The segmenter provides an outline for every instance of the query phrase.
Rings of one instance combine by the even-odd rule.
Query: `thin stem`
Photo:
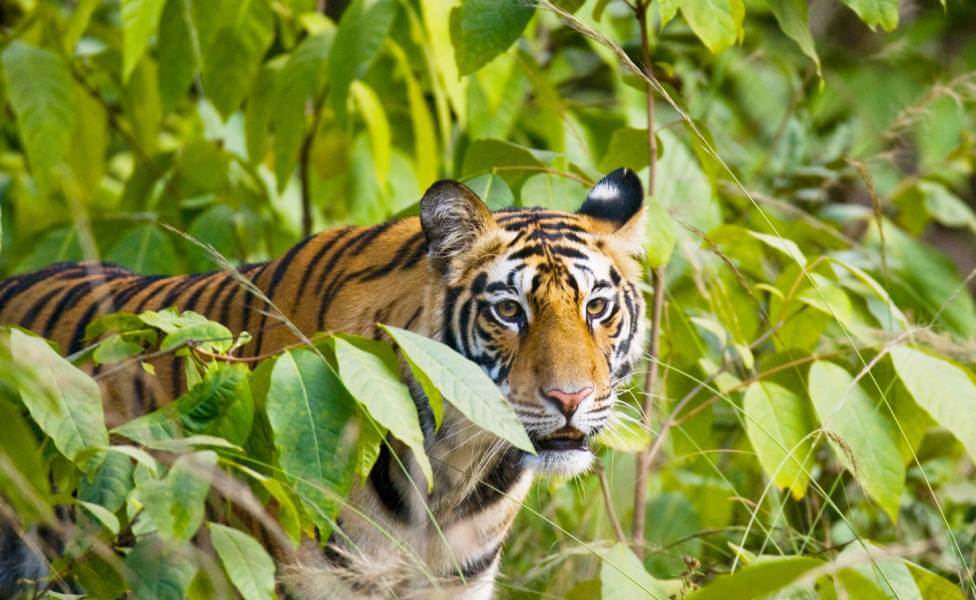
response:
[[[642,416],[642,423],[645,428],[650,428],[654,394],[658,384],[661,323],[665,296],[665,275],[663,266],[652,270],[653,294],[652,317],[647,352],[650,361],[645,377],[643,389],[644,394]],[[642,64],[646,77],[645,84],[647,123],[647,138],[649,165],[648,188],[648,196],[653,197],[655,190],[658,149],[654,130],[655,120],[654,83],[647,16],[647,10],[651,0],[639,0],[634,8],[640,31],[642,51]],[[644,558],[647,488],[647,478],[653,456],[648,447],[637,456],[634,501],[634,515],[632,525],[633,550],[640,559]]]
[[[615,510],[610,492],[608,480],[602,463],[598,463],[595,470],[599,480],[602,493],[608,516],[617,538],[622,543],[627,543],[627,539]]]

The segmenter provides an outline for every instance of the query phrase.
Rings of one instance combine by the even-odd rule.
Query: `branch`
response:
[[[661,323],[665,294],[665,267],[658,267],[652,270],[653,300],[650,334],[646,351],[649,362],[643,387],[642,425],[650,430],[654,394],[658,384]],[[655,120],[654,80],[647,20],[647,11],[650,0],[639,0],[634,8],[640,31],[642,51],[641,57],[645,80],[647,127],[647,139],[649,163],[648,196],[653,197],[655,189],[658,150],[654,128]],[[648,447],[637,456],[632,531],[633,549],[639,558],[644,558],[647,487],[647,479],[653,455]]]

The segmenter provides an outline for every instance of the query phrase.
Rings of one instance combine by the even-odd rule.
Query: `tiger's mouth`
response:
[[[556,431],[544,437],[532,440],[538,451],[550,451],[554,452],[573,451],[588,451],[587,438],[584,433],[573,427],[567,425]]]

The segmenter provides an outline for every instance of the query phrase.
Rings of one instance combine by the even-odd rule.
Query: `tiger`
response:
[[[296,344],[298,336],[326,330],[380,338],[378,322],[404,328],[442,342],[480,366],[514,408],[537,452],[524,452],[473,425],[447,403],[440,428],[436,428],[423,387],[404,370],[420,419],[435,482],[429,492],[409,451],[391,438],[382,447],[369,475],[355,485],[338,520],[340,533],[325,541],[306,540],[278,572],[283,586],[298,598],[493,598],[503,543],[536,476],[572,477],[588,471],[595,457],[588,443],[610,421],[620,382],[626,381],[640,359],[647,319],[641,290],[645,211],[641,179],[631,170],[621,167],[594,184],[576,213],[519,207],[491,212],[478,195],[458,180],[438,180],[421,197],[419,215],[365,227],[342,227],[312,235],[275,260],[242,266],[238,270],[264,295],[252,293],[227,271],[177,276],[141,276],[116,266],[94,263],[59,264],[0,283],[0,323],[17,325],[54,340],[68,356],[84,350],[86,327],[97,315],[117,311],[136,313],[168,307],[194,311],[254,337],[240,356],[261,356]],[[120,422],[156,408],[181,393],[182,373],[176,358],[157,358],[154,376],[141,369],[107,385],[107,398]],[[277,326],[269,301],[298,328]]]

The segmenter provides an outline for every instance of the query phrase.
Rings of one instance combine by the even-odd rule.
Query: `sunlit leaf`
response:
[[[730,575],[720,576],[686,597],[689,600],[723,600],[755,598],[762,598],[788,587],[809,571],[824,565],[823,561],[817,558],[796,556],[785,556],[783,557],[766,557],[762,560],[751,564]]]
[[[745,392],[743,404],[746,429],[750,441],[763,468],[777,486],[790,489],[795,497],[801,498],[805,495],[813,463],[813,447],[811,433],[814,429],[812,416],[806,400],[780,385],[770,382],[756,382],[749,386]]]
[[[227,575],[231,582],[245,600],[260,600],[275,598],[275,564],[259,542],[242,531],[211,522],[209,526],[212,542]]]
[[[451,11],[450,26],[451,39],[454,45],[458,70],[461,75],[472,73],[512,45],[519,37],[534,13],[534,7],[531,3],[509,2],[497,2],[493,0],[467,0]]]
[[[605,600],[615,600],[621,598],[628,598],[638,599],[643,598],[664,599],[668,597],[668,591],[645,570],[641,562],[625,544],[618,543],[603,555],[600,573],[601,589],[601,598]]]
[[[680,4],[681,12],[695,33],[712,52],[719,52],[732,45],[744,35],[742,25],[745,14],[745,7],[742,0],[683,0]]]
[[[885,31],[890,31],[897,27],[899,18],[899,4],[898,0],[843,0],[843,2],[853,10],[861,19],[866,24],[873,29],[879,24]]]
[[[347,111],[346,101],[351,83],[362,76],[376,57],[391,26],[397,11],[397,4],[392,0],[353,0],[343,13],[335,38],[328,66],[328,80],[330,84],[329,100],[340,121],[344,121]]]
[[[145,53],[150,40],[155,34],[166,0],[121,0],[121,14],[123,37],[123,80],[127,81],[131,75],[136,65]]]
[[[137,486],[135,493],[137,498],[144,508],[139,518],[142,525],[141,532],[156,531],[164,540],[189,541],[203,522],[206,502],[217,458],[213,451],[204,451],[183,456],[175,461],[164,479],[144,481]]]

